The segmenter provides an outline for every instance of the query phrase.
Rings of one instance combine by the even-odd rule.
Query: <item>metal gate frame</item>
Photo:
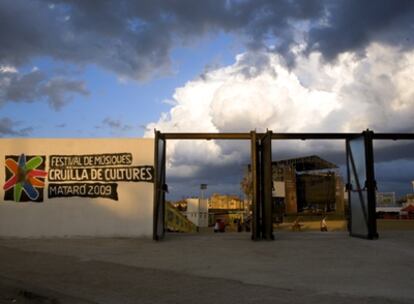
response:
[[[162,137],[165,141],[164,150],[168,140],[251,140],[251,150],[252,168],[255,167],[255,171],[252,170],[252,175],[257,174],[258,167],[257,159],[258,153],[258,144],[260,149],[261,141],[270,133],[257,133],[253,131],[249,133],[165,133],[155,130],[156,139]],[[372,148],[372,140],[414,140],[414,133],[375,133],[368,129],[360,133],[271,133],[271,140],[345,140],[351,139],[364,134],[368,134],[371,142],[370,149]],[[161,188],[163,192],[166,185],[157,183],[155,178],[154,187],[154,240],[158,240],[155,227],[158,220],[155,215],[156,210],[165,202],[160,200],[166,199],[164,195],[157,195]],[[259,240],[263,238],[268,239],[273,239],[272,228],[267,226],[266,231],[263,235],[263,225],[259,222],[253,223],[252,235],[252,239]],[[263,190],[257,182],[257,175],[253,180],[253,189],[256,189],[256,195],[253,195],[253,206],[259,210],[262,206],[257,202],[260,202],[260,195],[264,196]],[[155,154],[154,171],[157,178],[158,166],[158,139],[155,142]],[[367,177],[366,185],[375,185],[375,177],[373,169],[371,174]],[[374,166],[374,153],[371,149],[371,157],[367,161],[367,166],[373,168]],[[375,207],[375,195],[369,195],[369,205]],[[376,236],[376,219],[374,217],[371,226]],[[263,216],[267,218],[269,207]],[[254,222],[258,220],[256,211]],[[269,160],[268,155],[266,157],[266,164]],[[164,169],[165,167],[165,157],[164,159]],[[271,161],[271,153],[270,155],[270,163]]]
[[[153,240],[162,240],[165,236],[165,212],[166,208],[165,203],[165,194],[168,190],[166,183],[166,141],[164,136],[160,131],[155,131],[154,164],[154,193],[153,216]],[[160,142],[163,142],[163,144],[160,148]]]
[[[259,137],[255,131],[251,131],[251,163],[252,185],[252,209],[253,213],[252,232],[252,240],[274,240],[273,230],[272,215],[272,150],[271,146],[272,138],[272,132],[268,131],[260,136]]]
[[[346,186],[348,193],[348,201],[350,217],[349,218],[349,232],[351,236],[370,239],[374,239],[378,238],[378,235],[376,221],[376,183],[374,169],[373,141],[372,139],[373,131],[364,131],[359,137],[353,138],[348,138],[346,141],[346,153],[347,175],[347,182]],[[366,181],[360,181],[357,175],[355,161],[355,156],[352,151],[351,146],[351,141],[358,139],[362,139],[364,148],[364,173],[366,177]],[[352,217],[354,205],[350,193],[358,193],[357,202],[359,202],[366,228],[366,233],[357,232],[353,230],[353,217]],[[353,186],[351,176],[354,175],[355,186],[354,184]],[[366,198],[367,202],[365,203],[364,193],[366,193]]]

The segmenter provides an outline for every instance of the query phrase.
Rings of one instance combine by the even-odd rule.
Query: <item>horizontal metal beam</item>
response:
[[[414,140],[414,133],[374,133],[373,135],[373,139],[382,140]]]
[[[248,133],[161,133],[161,134],[165,139],[170,140],[250,140],[252,134]]]
[[[272,135],[272,139],[275,140],[343,140],[351,138],[358,136],[359,136],[363,133],[273,133]]]
[[[162,137],[168,140],[251,140],[251,133],[159,133]],[[344,140],[353,138],[362,135],[362,133],[272,133],[272,140]],[[414,140],[414,133],[373,133],[373,139],[380,140]],[[256,133],[257,138],[263,137],[267,133]]]
[[[342,139],[342,140],[354,138],[363,134],[361,133],[273,133],[272,139],[279,140],[335,140]],[[373,133],[373,139],[382,140],[414,140],[414,133]]]

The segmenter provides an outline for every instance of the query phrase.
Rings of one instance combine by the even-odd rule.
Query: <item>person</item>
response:
[[[214,233],[217,233],[219,230],[219,220],[217,219],[215,224],[214,227]]]
[[[225,227],[226,225],[224,220],[219,220],[219,232],[224,233],[225,231]]]
[[[301,231],[301,228],[302,224],[300,224],[300,217],[297,217],[293,223],[291,229],[292,227],[292,231]]]
[[[238,219],[237,222],[237,232],[242,232],[242,226],[241,219]]]
[[[249,216],[251,215],[247,216],[244,222],[245,230],[246,232],[250,232],[251,230],[251,216]]]
[[[326,217],[323,217],[320,224],[320,230],[323,232],[327,232],[328,230],[326,221]]]

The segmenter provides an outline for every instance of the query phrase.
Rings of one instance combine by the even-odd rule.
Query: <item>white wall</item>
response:
[[[44,196],[43,202],[17,202],[4,200],[5,196],[4,186],[6,181],[6,174],[5,161],[6,155],[19,155],[23,153],[27,155],[46,155],[46,172],[50,170],[49,155],[78,155],[116,153],[132,153],[132,166],[147,165],[153,167],[154,157],[154,139],[0,139],[0,236],[12,237],[89,236],[152,236],[153,208],[153,181],[138,182],[128,181],[109,181],[117,184],[118,201],[107,198],[86,198],[82,197],[48,198],[49,177],[45,179]],[[77,181],[82,184],[90,181]],[[98,181],[104,183],[108,181]]]
[[[187,210],[186,215],[188,220],[189,220],[197,226],[200,227],[208,227],[208,200],[206,199],[201,200],[198,198],[188,198],[190,199],[186,199],[187,205]]]

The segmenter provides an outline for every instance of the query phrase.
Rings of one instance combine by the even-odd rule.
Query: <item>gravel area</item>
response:
[[[182,234],[168,234],[164,241],[158,243],[148,239],[113,238],[18,239],[0,239],[0,303],[180,303],[184,301],[191,303],[414,303],[414,232],[402,231],[383,232],[378,241],[351,238],[344,232],[282,232],[276,233],[276,240],[272,242],[252,242],[247,233],[201,234],[188,235]]]

